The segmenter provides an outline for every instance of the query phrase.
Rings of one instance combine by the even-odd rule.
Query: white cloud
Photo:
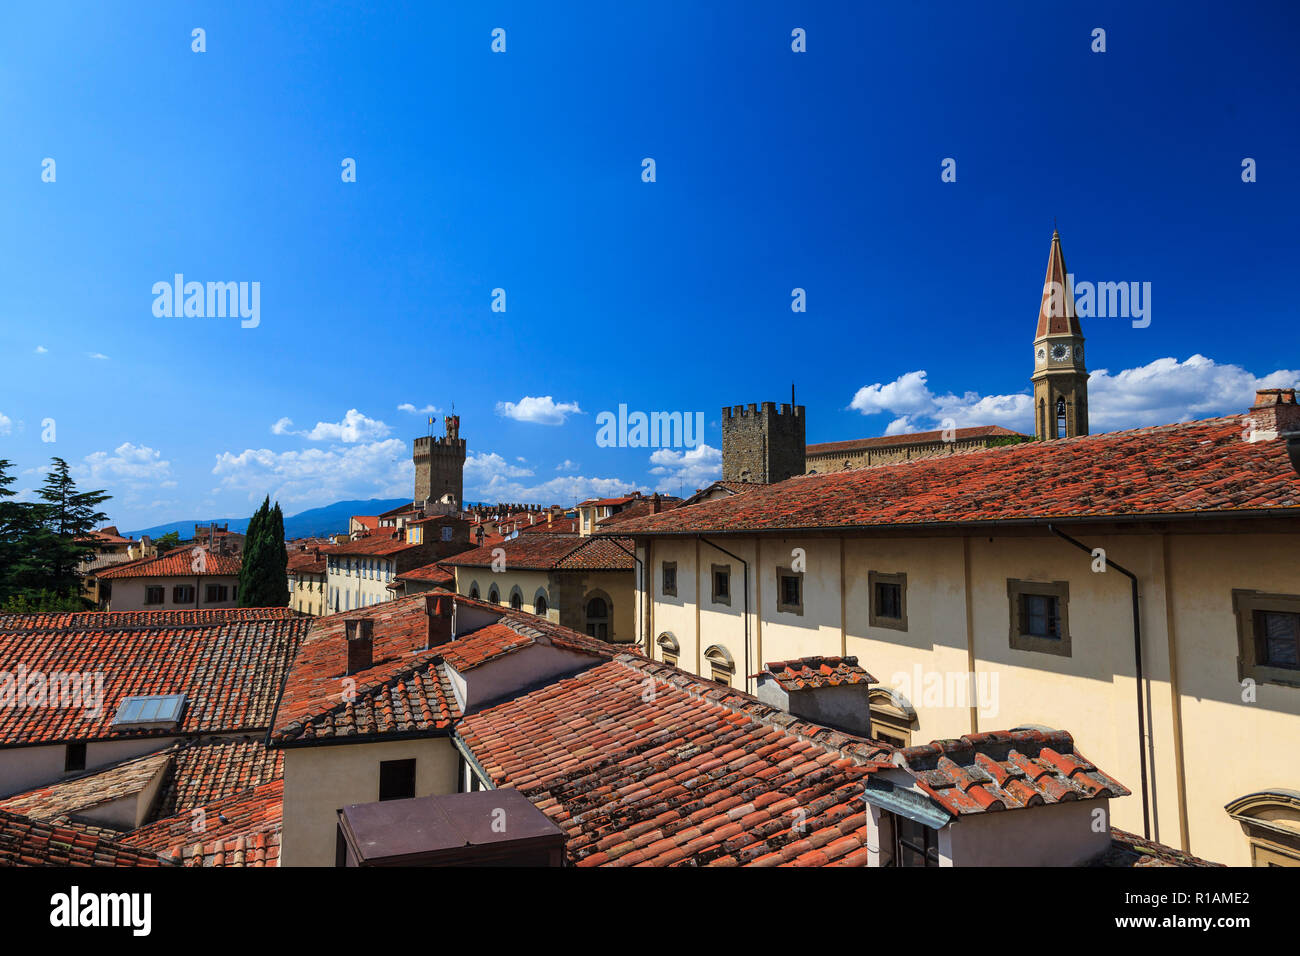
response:
[[[112,489],[111,486],[124,485],[138,489],[151,488],[171,478],[170,462],[162,458],[160,452],[150,447],[124,442],[111,452],[99,451],[85,456],[81,464],[72,468],[77,483]]]
[[[573,461],[566,458],[563,462],[556,466],[555,471],[575,471],[580,467],[579,463]]]
[[[1236,365],[1219,364],[1197,353],[1181,363],[1176,358],[1162,358],[1142,366],[1112,374],[1106,369],[1093,370],[1089,379],[1089,413],[1091,430],[1096,432],[1169,423],[1245,412],[1253,402],[1256,388],[1293,387],[1300,379],[1300,370],[1278,370],[1259,377]],[[949,418],[958,427],[998,425],[1033,434],[1033,402],[1031,393],[980,396],[977,392],[937,394],[929,389],[925,370],[912,371],[887,384],[878,383],[858,389],[849,407],[868,415],[886,412],[895,416],[883,432],[887,435],[937,429]]]
[[[272,433],[278,435],[296,435],[314,441],[330,441],[348,443],[370,441],[385,438],[392,430],[382,421],[369,418],[354,408],[348,411],[340,422],[318,422],[311,430],[292,430],[292,419],[281,417],[271,427]]]
[[[212,473],[218,476],[222,490],[246,491],[251,502],[267,494],[284,504],[292,503],[306,507],[318,506],[340,499],[374,497],[406,497],[412,493],[414,468],[404,441],[393,439],[328,448],[309,448],[294,451],[274,452],[268,449],[246,449],[240,453],[224,452],[217,455]]]
[[[650,455],[650,462],[653,466],[649,472],[661,479],[654,490],[663,493],[676,495],[684,491],[686,496],[720,478],[721,474],[722,458],[720,450],[701,443],[695,448],[683,452],[670,449],[658,449]]]
[[[1114,375],[1104,368],[1092,372],[1089,379],[1090,420],[1094,430],[1107,430],[1245,413],[1254,402],[1255,390],[1262,388],[1296,387],[1300,380],[1300,370],[1278,369],[1259,378],[1237,365],[1217,363],[1199,353],[1182,362],[1170,357],[1158,359],[1141,367],[1123,370]]]
[[[518,403],[510,402],[497,402],[495,409],[498,415],[519,421],[547,425],[561,425],[570,414],[583,414],[577,403],[556,403],[550,395],[538,397],[524,396]]]
[[[578,500],[622,494],[636,489],[636,484],[615,478],[586,477],[573,475],[558,477],[539,483],[530,483],[520,480],[535,476],[532,471],[507,462],[503,457],[494,453],[471,454],[467,459],[464,474],[466,500],[535,502],[545,504],[571,504]]]
[[[39,344],[34,350],[35,354],[46,354],[49,350],[47,348]]]
[[[88,357],[97,360],[108,360],[108,356],[98,352],[90,352],[92,353],[87,353]]]
[[[438,413],[439,409],[432,405],[427,405],[422,408],[417,408],[413,403],[403,403],[396,407],[400,411],[415,414],[424,414],[429,415]]]
[[[12,427],[12,421],[2,413],[0,413],[0,436],[7,436],[11,433]]]

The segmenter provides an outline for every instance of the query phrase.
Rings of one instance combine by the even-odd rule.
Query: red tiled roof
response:
[[[548,522],[544,517],[534,524],[519,528],[519,534],[578,534],[577,518],[557,517]]]
[[[379,516],[352,516],[350,521],[355,522],[367,529],[377,529],[379,526]]]
[[[227,624],[239,622],[290,619],[297,617],[290,607],[276,608],[233,608],[120,611],[51,612],[33,614],[0,614],[0,633],[47,630],[67,630],[106,631],[128,629],[183,627]]]
[[[633,518],[651,514],[653,507],[653,498],[647,498],[643,497],[619,511],[600,519],[596,523],[597,527],[606,529],[623,521]],[[659,501],[659,511],[653,513],[661,513],[672,509],[682,504],[683,499],[676,497],[660,496]]]
[[[394,537],[387,528],[383,528],[352,541],[343,541],[329,548],[329,555],[390,555],[409,549],[422,547],[422,545],[407,543],[404,531],[397,531]]]
[[[765,669],[786,691],[799,691],[824,687],[854,684],[873,684],[879,682],[859,665],[856,657],[828,657],[814,656],[789,661],[769,662]]]
[[[444,671],[439,666],[438,649],[426,650],[430,622],[427,601],[434,598],[426,593],[400,598],[357,611],[317,618],[288,676],[271,733],[271,742],[280,744],[328,738],[407,733],[417,731],[446,731],[459,712]],[[367,617],[373,621],[372,667],[348,676],[345,621]]]
[[[41,822],[0,809],[0,866],[156,866],[168,865],[150,850],[129,846],[119,841],[81,827]]]
[[[959,816],[995,810],[1008,810],[1038,805],[1128,795],[1130,791],[1094,766],[1076,750],[1069,732],[1025,730],[967,735],[955,740],[941,740],[895,752],[894,763],[909,770],[927,793],[949,812]]]
[[[0,809],[44,821],[54,821],[63,816],[73,816],[117,800],[141,793],[172,761],[172,747],[162,751],[126,760],[69,777],[7,797],[0,801]]]
[[[318,557],[314,551],[289,552],[287,566],[287,572],[291,574],[324,574],[327,570],[327,560],[324,552]]]
[[[826,474],[800,476],[734,497],[700,503],[620,525],[621,534],[697,534],[709,532],[899,527],[1094,518],[1109,519],[1276,513],[1282,510],[1300,518],[1300,478],[1290,466],[1284,441],[1244,442],[1239,417],[1202,421],[987,449],[976,455],[952,455]]]
[[[493,552],[498,548],[504,549],[506,569],[550,570],[557,566],[558,562],[586,540],[566,535],[553,535],[537,534],[518,537],[494,544],[487,544],[441,560],[442,564],[449,566],[476,567],[491,567],[495,559]]]
[[[943,441],[944,430],[930,431],[843,441],[814,444],[806,446],[806,456],[871,450],[876,448],[902,446]],[[952,440],[959,441],[985,437],[1015,437],[1031,441],[1033,437],[999,426],[974,426],[954,429],[952,433]]]
[[[87,716],[95,707],[65,706],[0,707],[0,746],[133,737],[192,735],[202,733],[259,731],[268,727],[277,693],[299,645],[311,625],[311,618],[285,616],[279,608],[260,619],[246,619],[242,615],[216,616],[211,623],[173,623],[180,612],[142,612],[144,616],[157,615],[159,626],[94,627],[95,614],[75,614],[66,628],[0,630],[0,659],[10,671],[24,666],[29,674],[79,674],[90,679],[92,697],[95,677],[102,678],[103,704],[99,715]],[[177,728],[115,728],[111,724],[121,701],[127,696],[184,694],[187,700]]]
[[[216,576],[235,576],[239,574],[242,560],[240,556],[202,550],[196,555],[193,548],[181,547],[154,558],[145,558],[121,564],[97,574],[102,581],[135,577],[193,577],[201,573],[204,577]],[[195,562],[201,562],[202,571],[196,569]]]
[[[283,782],[282,777],[198,808],[201,812],[186,811],[160,820],[131,832],[121,839],[123,844],[160,854],[167,860],[185,866],[242,867],[278,867],[283,813]],[[193,832],[197,821],[202,821],[202,833]]]
[[[569,553],[556,562],[556,569],[597,571],[604,570],[634,570],[635,560],[633,556],[634,540],[629,538],[588,538]]]
[[[629,654],[518,698],[464,718],[457,730],[496,785],[518,788],[568,834],[567,853],[577,865],[812,865],[865,863],[867,855],[863,781],[871,772],[888,766],[886,747],[803,722],[737,692]]]
[[[413,581],[430,582],[450,588],[454,583],[454,574],[442,567],[438,561],[400,573],[395,576],[395,581]]]
[[[266,748],[263,737],[247,738],[237,739],[219,738],[177,748],[156,804],[151,813],[152,820],[188,811],[273,780],[283,775],[283,750]]]
[[[640,492],[623,496],[595,499],[589,499],[581,502],[574,507],[603,506],[612,506],[624,504],[628,502],[636,500],[641,497]]]

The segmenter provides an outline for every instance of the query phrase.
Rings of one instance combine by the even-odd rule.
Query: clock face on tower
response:
[[[1051,354],[1053,361],[1060,362],[1066,361],[1070,355],[1070,349],[1068,345],[1058,343],[1052,347]]]
[[[1037,363],[1043,363],[1046,359],[1047,353],[1045,347],[1039,347],[1036,351],[1035,355]]]

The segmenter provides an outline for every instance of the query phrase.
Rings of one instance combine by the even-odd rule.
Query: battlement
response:
[[[763,402],[723,407],[721,420],[723,471],[723,480],[771,483],[802,474],[805,469],[805,407],[786,403]]]
[[[427,456],[432,453],[436,447],[463,454],[466,449],[466,440],[462,438],[455,438],[422,436],[414,439],[414,451],[416,455],[423,454]]]
[[[722,410],[724,420],[728,419],[778,415],[802,418],[805,410],[805,406],[793,406],[788,403],[781,403],[778,411],[776,403],[770,402],[762,402],[761,407],[756,403],[751,403],[747,405],[725,406]]]

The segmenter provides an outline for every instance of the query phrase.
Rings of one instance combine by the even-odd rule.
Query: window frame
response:
[[[711,564],[710,574],[711,596],[712,603],[730,607],[732,603],[732,592],[730,587],[731,573],[731,566],[728,562],[720,564]],[[720,595],[717,588],[719,574],[725,574],[727,591],[725,595]]]
[[[787,613],[802,616],[804,612],[804,572],[795,571],[787,567],[776,567],[775,571],[776,577],[776,600],[778,613]],[[784,585],[787,579],[792,579],[796,582],[797,596],[796,602],[792,603],[785,602]]]
[[[1251,589],[1233,589],[1231,593],[1233,614],[1236,621],[1238,648],[1237,666],[1238,680],[1251,679],[1258,684],[1264,683],[1300,688],[1300,668],[1279,667],[1258,662],[1257,612],[1300,613],[1300,595],[1263,592]]]
[[[417,758],[402,758],[379,762],[378,781],[378,801],[383,801],[415,798],[417,791]],[[404,787],[402,796],[391,792],[396,783],[404,783],[405,779],[394,781],[391,775],[398,773],[404,774],[409,772],[409,796]],[[386,772],[390,775],[388,783],[389,795],[385,797],[385,776]]]
[[[146,585],[143,605],[147,606],[164,605],[166,600],[166,587],[163,585]],[[158,594],[157,601],[152,599],[155,592]]]
[[[1009,621],[1009,645],[1012,649],[1072,658],[1072,637],[1069,625],[1069,581],[1045,582],[1007,578]],[[1054,598],[1057,603],[1060,636],[1056,638],[1024,633],[1022,629],[1023,613],[1023,600],[1025,596],[1047,597]]]
[[[661,595],[667,596],[678,597],[677,561],[661,561]],[[670,588],[668,582],[668,575],[670,571],[672,575],[672,584]]]
[[[65,749],[64,773],[70,773],[84,771],[87,765],[87,744],[83,742],[71,742],[66,744]]]
[[[906,632],[908,628],[907,595],[907,574],[902,572],[882,572],[873,570],[868,573],[869,597],[869,626],[885,628]],[[893,585],[899,588],[899,617],[884,616],[880,610],[877,589],[877,585]]]

